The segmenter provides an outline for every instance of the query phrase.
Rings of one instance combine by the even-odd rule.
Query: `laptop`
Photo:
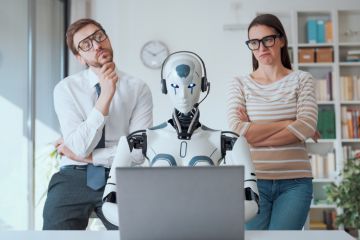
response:
[[[190,240],[194,239],[201,240],[207,240],[244,239],[244,166],[223,166],[219,167],[144,167],[116,168],[117,196],[120,236],[120,240]]]

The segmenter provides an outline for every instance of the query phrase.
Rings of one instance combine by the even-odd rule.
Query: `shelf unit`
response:
[[[327,204],[325,200],[326,196],[324,186],[340,181],[338,175],[343,168],[344,159],[343,146],[350,146],[360,149],[360,139],[353,139],[343,138],[342,123],[343,120],[341,115],[343,106],[360,108],[360,98],[355,100],[343,100],[341,89],[344,84],[340,82],[341,76],[348,75],[358,75],[360,80],[360,62],[346,62],[346,56],[350,50],[360,50],[360,25],[358,24],[360,17],[360,10],[320,10],[312,11],[304,10],[285,12],[270,12],[278,17],[283,24],[288,37],[288,46],[293,68],[303,70],[309,72],[313,75],[315,81],[323,78],[327,73],[331,72],[332,78],[332,99],[323,99],[318,102],[319,109],[328,108],[333,109],[335,116],[335,137],[332,139],[320,139],[317,144],[307,140],[308,153],[324,155],[330,152],[335,153],[336,170],[332,175],[321,178],[314,178],[313,182],[314,190],[314,200],[309,214],[308,223],[313,220],[317,221],[322,218],[323,213],[332,209],[341,212],[336,206]],[[331,21],[332,40],[324,43],[308,43],[307,34],[307,23],[309,19],[316,19],[324,22]],[[299,49],[303,48],[332,48],[333,52],[333,61],[324,63],[310,62],[312,63],[305,63],[299,62]],[[311,227],[310,223],[305,228]],[[359,97],[360,95],[360,86],[359,88]]]

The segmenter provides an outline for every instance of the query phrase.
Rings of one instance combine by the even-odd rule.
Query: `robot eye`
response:
[[[170,86],[173,87],[174,90],[174,94],[176,94],[176,89],[180,87],[176,84],[172,83],[171,82]]]
[[[194,83],[192,83],[188,85],[188,87],[191,91],[191,94],[193,94],[193,88],[197,85]]]

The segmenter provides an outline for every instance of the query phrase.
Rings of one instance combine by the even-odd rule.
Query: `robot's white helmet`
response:
[[[191,111],[196,103],[198,103],[200,95],[203,75],[203,68],[202,63],[200,59],[196,54],[189,52],[184,51],[175,53],[169,56],[169,58],[165,60],[162,71],[163,85],[166,84],[163,88],[165,87],[167,92],[169,95],[173,105],[176,109],[182,113],[187,113]]]

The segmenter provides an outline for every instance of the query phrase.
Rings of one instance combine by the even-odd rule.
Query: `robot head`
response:
[[[196,105],[198,103],[201,91],[203,92],[207,91],[208,84],[206,76],[206,69],[203,61],[197,54],[187,51],[179,51],[168,56],[163,63],[161,71],[161,76],[162,92],[165,94],[169,93],[169,95],[174,106],[180,112],[185,114],[191,111]]]

